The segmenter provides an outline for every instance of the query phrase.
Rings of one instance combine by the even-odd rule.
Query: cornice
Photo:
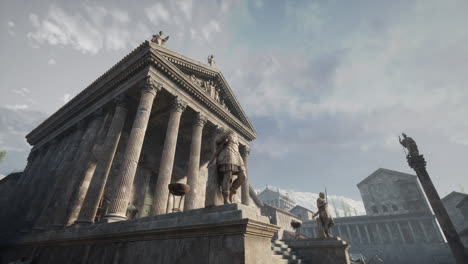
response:
[[[157,69],[167,77],[174,81],[180,88],[185,90],[203,105],[230,125],[239,133],[249,140],[255,139],[256,133],[249,121],[243,118],[244,124],[231,113],[224,109],[198,87],[177,67],[173,64],[180,64],[184,63],[184,67],[190,67],[194,70],[206,75],[221,78],[235,107],[239,111],[245,116],[245,114],[239,106],[237,101],[231,90],[218,70],[185,57],[168,50],[160,47],[156,47],[147,41],[140,45],[98,78],[91,84],[34,129],[26,136],[28,143],[34,146],[33,151],[65,131],[84,118],[116,97],[116,88],[140,73],[147,67],[152,66]]]
[[[37,148],[36,144],[43,141],[44,138],[48,138],[51,133],[55,135],[54,131],[59,130],[63,133],[63,129],[60,129],[63,124],[69,122],[73,117],[77,115],[89,106],[103,98],[107,94],[114,88],[127,80],[149,65],[149,56],[147,56],[149,49],[149,43],[146,41],[139,46],[107,71],[72,99],[34,129],[26,136],[27,142]],[[123,64],[129,64],[129,67],[122,68]],[[70,124],[65,128],[67,129],[73,124]],[[113,98],[109,98],[111,101]]]

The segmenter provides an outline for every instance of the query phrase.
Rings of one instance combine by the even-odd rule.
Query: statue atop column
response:
[[[319,218],[317,220],[319,234],[321,238],[327,238],[332,237],[331,233],[331,229],[334,225],[334,221],[328,209],[328,203],[324,193],[320,191],[319,196],[317,200],[317,205],[318,211],[312,215],[314,219],[318,214]]]
[[[167,41],[169,40],[169,36],[168,36],[165,38],[162,37],[163,33],[162,31],[159,31],[159,34],[153,35],[152,40],[151,38],[151,42],[153,42],[159,45],[160,46],[164,46]]]
[[[216,161],[216,168],[218,176],[218,182],[221,187],[224,204],[232,203],[232,197],[245,180],[246,178],[246,171],[244,163],[239,151],[239,144],[237,134],[231,130],[226,133],[222,133],[214,140],[212,148],[213,155],[212,162]],[[234,176],[238,177],[233,180]]]
[[[212,67],[215,67],[216,65],[214,58],[214,55],[209,55],[207,59],[208,59],[208,65]]]
[[[401,137],[399,137],[399,141],[402,146],[408,150],[408,156],[414,157],[419,155],[419,151],[416,142],[410,137],[409,137],[404,133],[402,133],[403,139],[402,141]]]

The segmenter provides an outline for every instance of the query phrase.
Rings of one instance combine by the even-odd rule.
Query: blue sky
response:
[[[468,93],[468,28],[467,1],[197,1],[139,1],[130,3],[107,1],[1,1],[0,6],[0,58],[0,103],[1,107],[0,148],[10,152],[0,168],[2,174],[22,168],[28,148],[23,137],[42,119],[55,111],[138,45],[160,30],[171,36],[166,47],[204,63],[208,54],[214,54],[217,62],[258,132],[258,138],[252,144],[250,167],[251,183],[257,189],[269,184],[295,190],[317,192],[327,187],[329,193],[359,198],[356,184],[379,167],[409,172],[402,150],[397,141],[397,135],[403,131],[415,138],[429,163],[428,170],[442,195],[468,185],[468,124],[466,120]]]

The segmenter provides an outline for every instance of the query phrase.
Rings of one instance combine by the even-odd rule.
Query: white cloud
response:
[[[164,23],[168,23],[170,18],[170,14],[167,8],[161,3],[157,3],[147,8],[146,7],[145,12],[149,20],[154,24]]]
[[[175,2],[177,7],[178,7],[185,16],[185,17],[189,22],[192,18],[192,4],[193,6],[192,0],[183,0]]]
[[[14,111],[25,110],[26,110],[30,107],[28,105],[24,104],[15,104],[13,105],[5,105],[6,108]]]
[[[26,88],[22,88],[20,89],[13,89],[12,92],[20,95],[24,97],[25,96],[30,93],[30,90]]]
[[[58,7],[51,6],[45,18],[41,19],[35,14],[30,14],[29,19],[35,31],[27,34],[33,47],[46,44],[54,46],[70,46],[77,50],[87,54],[95,54],[104,48],[108,50],[119,50],[125,48],[131,40],[132,36],[129,26],[130,18],[127,12],[119,9],[108,9],[98,6],[85,6],[85,13],[83,14],[78,12],[73,14],[69,13]]]
[[[47,63],[49,64],[47,65],[52,65],[50,66],[55,65],[56,65],[56,63],[55,59],[51,58],[52,59],[49,59]]]
[[[12,36],[16,35],[13,29],[15,28],[15,25],[13,21],[8,21],[6,25],[7,25],[7,30],[8,34],[12,35]]]
[[[190,35],[192,40],[196,40],[203,43],[204,42],[211,42],[213,39],[213,35],[222,31],[221,28],[220,24],[215,20],[211,20],[206,24],[202,26],[198,29],[190,27]]]
[[[69,102],[72,98],[71,94],[67,93],[65,93],[62,98],[62,100],[65,104]]]

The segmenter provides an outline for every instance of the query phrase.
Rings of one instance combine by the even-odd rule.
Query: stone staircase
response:
[[[287,264],[291,263],[298,264],[306,264],[301,259],[297,257],[292,249],[288,247],[288,245],[282,241],[278,240],[276,240],[271,243],[271,248],[273,252],[273,263],[276,264]]]

